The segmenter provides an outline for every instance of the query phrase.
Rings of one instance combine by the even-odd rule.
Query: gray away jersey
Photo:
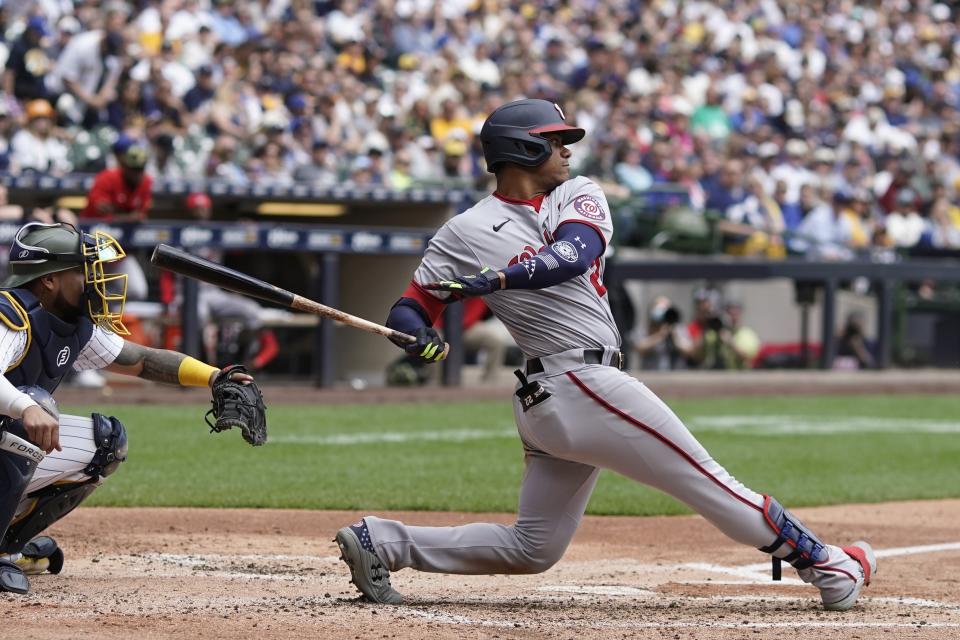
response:
[[[548,244],[553,244],[556,229],[565,222],[578,222],[594,227],[607,245],[612,238],[613,228],[608,205],[600,187],[587,178],[579,177],[566,181],[544,197],[538,212],[531,204],[505,200],[495,195],[488,196],[466,211],[447,222],[430,241],[413,279],[420,284],[479,272],[485,266],[500,269],[534,256]],[[614,322],[602,278],[605,262],[602,255],[584,274],[555,286],[537,290],[512,289],[497,292],[483,299],[508,329],[526,357],[538,357],[576,348],[594,348],[620,345],[620,337]],[[573,262],[580,246],[564,247]],[[536,268],[551,268],[541,260],[536,260]],[[448,293],[430,292],[443,300]]]

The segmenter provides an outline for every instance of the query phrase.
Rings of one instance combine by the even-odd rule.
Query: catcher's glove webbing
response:
[[[231,365],[221,370],[216,377],[212,386],[212,408],[205,415],[205,420],[213,433],[236,427],[242,429],[242,437],[253,446],[263,445],[267,440],[266,409],[261,393],[255,382],[243,383],[231,380],[231,375],[235,373],[246,373],[246,369],[239,365]],[[216,420],[210,420],[211,414]]]

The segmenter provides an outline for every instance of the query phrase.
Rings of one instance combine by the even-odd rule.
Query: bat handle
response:
[[[413,336],[405,333],[394,330],[391,330],[391,333],[386,336],[395,341],[401,342],[407,344],[411,344],[415,343],[417,339]]]
[[[401,341],[407,344],[412,344],[416,342],[416,337],[394,330],[389,337],[398,341]],[[443,357],[439,360],[444,360],[449,355],[450,347],[449,343],[444,342],[444,346]]]

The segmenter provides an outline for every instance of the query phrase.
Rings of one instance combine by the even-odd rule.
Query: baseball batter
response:
[[[97,413],[86,416],[61,415],[51,394],[70,370],[106,369],[155,381],[191,386],[212,386],[216,420],[214,431],[236,425],[253,445],[265,441],[265,421],[260,435],[248,432],[253,421],[236,420],[237,406],[247,417],[256,403],[261,418],[263,414],[258,388],[241,367],[218,369],[180,353],[154,349],[130,342],[121,337],[128,333],[122,321],[127,275],[110,272],[125,255],[117,240],[102,232],[83,233],[70,225],[30,223],[18,229],[10,250],[9,272],[0,289],[0,400],[0,592],[26,593],[30,586],[25,574],[60,573],[65,555],[51,537],[37,535],[75,508],[113,473],[127,457],[127,433],[119,419]]]
[[[429,362],[443,358],[443,342],[431,326],[449,300],[480,295],[508,328],[527,358],[513,402],[516,421],[525,452],[525,466],[515,525],[477,523],[454,527],[419,527],[370,516],[339,531],[335,537],[354,583],[369,600],[399,604],[403,598],[390,584],[389,571],[405,568],[456,574],[536,573],[544,571],[560,560],[577,528],[602,467],[667,492],[701,514],[729,537],[793,564],[802,579],[818,588],[826,609],[850,609],[876,569],[875,553],[865,541],[842,548],[826,544],[771,496],[756,493],[735,479],[706,451],[671,410],[639,381],[621,371],[620,340],[603,286],[604,250],[613,233],[610,211],[601,189],[587,178],[569,178],[567,146],[583,138],[584,130],[567,125],[560,106],[543,100],[521,100],[501,106],[489,116],[480,134],[488,169],[497,175],[497,191],[443,226],[432,239],[408,289],[391,310],[387,325],[419,338],[406,350]]]

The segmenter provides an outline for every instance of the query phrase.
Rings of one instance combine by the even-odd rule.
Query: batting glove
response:
[[[422,285],[425,289],[432,290],[446,291],[460,297],[484,296],[504,288],[504,275],[500,272],[486,267],[478,274],[458,276],[451,280],[443,280]]]
[[[416,342],[405,346],[404,350],[420,362],[431,363],[442,361],[446,357],[447,353],[446,344],[440,337],[437,331],[431,327],[421,327],[412,334],[416,338]]]

